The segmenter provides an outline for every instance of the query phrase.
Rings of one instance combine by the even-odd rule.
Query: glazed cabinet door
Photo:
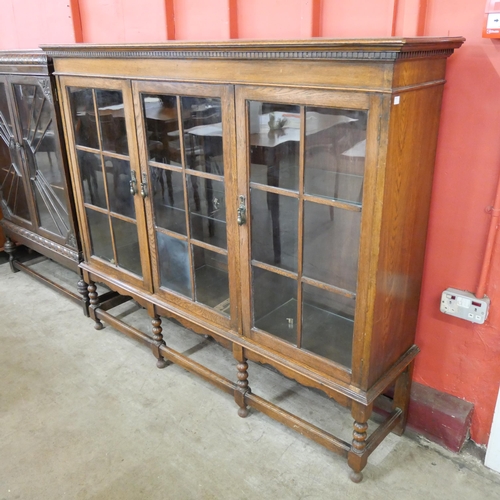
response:
[[[79,219],[82,226],[82,238],[86,262],[117,279],[145,289],[150,289],[150,277],[148,251],[145,235],[145,220],[143,200],[140,194],[140,171],[138,162],[132,99],[130,82],[118,80],[60,77],[61,95],[64,108],[72,176]]]
[[[134,82],[133,87],[142,170],[138,183],[146,203],[154,292],[169,303],[178,306],[225,328],[237,329],[237,288],[236,277],[238,249],[234,161],[234,95],[231,87],[227,86],[150,82]]]
[[[26,174],[29,178],[31,187],[31,195],[34,201],[37,232],[57,242],[76,247],[76,241],[69,215],[68,187],[65,175],[64,162],[61,152],[58,125],[53,103],[53,99],[49,77],[32,77],[12,76],[10,82],[16,111],[19,140],[25,167]]]
[[[351,376],[353,353],[353,340],[357,334],[357,296],[364,292],[364,285],[358,280],[363,264],[359,258],[361,246],[360,236],[362,224],[369,224],[370,215],[363,212],[367,168],[374,168],[375,161],[367,162],[367,125],[369,118],[369,100],[365,94],[255,87],[236,87],[236,111],[238,118],[238,175],[242,206],[247,211],[246,222],[241,220],[242,238],[241,266],[243,303],[243,335],[284,355],[348,382]]]
[[[32,229],[33,225],[32,209],[30,207],[30,197],[27,196],[28,186],[26,175],[23,168],[23,160],[21,152],[21,145],[17,137],[17,131],[14,116],[13,100],[8,78],[0,76],[0,185],[2,209],[6,218],[26,228]]]

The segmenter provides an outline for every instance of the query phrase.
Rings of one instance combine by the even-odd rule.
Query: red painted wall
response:
[[[0,48],[31,48],[43,43],[160,41],[165,39],[304,38],[312,36],[359,37],[429,35],[433,36],[464,35],[467,43],[449,60],[440,131],[423,288],[416,340],[422,351],[416,362],[414,380],[475,403],[472,437],[478,443],[487,443],[500,377],[500,239],[495,247],[487,292],[493,304],[486,325],[478,326],[443,315],[439,311],[440,292],[449,286],[474,291],[478,283],[490,218],[484,209],[492,204],[500,170],[500,41],[481,39],[481,31],[485,0],[373,0],[369,2],[347,2],[343,0],[143,0],[139,3],[131,0],[0,0]]]

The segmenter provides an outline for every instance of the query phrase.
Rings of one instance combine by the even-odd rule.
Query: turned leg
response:
[[[83,311],[85,316],[89,317],[89,303],[90,305],[89,299],[88,286],[86,282],[85,282],[82,277],[77,283],[77,289],[81,296],[82,294],[82,303]]]
[[[351,446],[351,449],[348,454],[348,466],[352,469],[348,477],[354,482],[359,483],[363,477],[362,471],[366,465],[368,456],[365,452],[367,444],[367,434],[368,426],[367,422],[372,412],[372,405],[365,406],[353,401],[351,412],[354,419],[353,428],[353,438]]]
[[[402,435],[405,429],[408,416],[408,411],[411,394],[411,384],[413,368],[413,361],[399,376],[396,381],[393,400],[392,411],[399,407],[403,413],[402,418],[392,431],[398,435]]]
[[[159,316],[155,316],[152,320],[152,330],[153,338],[152,349],[153,353],[157,359],[156,366],[161,369],[166,367],[169,363],[161,354],[160,348],[162,345],[166,345],[162,333],[161,320]]]
[[[16,245],[8,236],[4,244],[4,251],[8,254],[10,267],[12,272],[15,273],[19,271],[19,269],[15,268],[14,264],[15,258]]]
[[[237,376],[238,380],[236,384],[237,387],[234,392],[234,398],[239,407],[238,414],[240,417],[244,418],[248,415],[249,411],[245,401],[245,394],[250,392],[248,381],[248,365],[244,356],[243,349],[239,346],[234,346],[233,350],[235,358],[238,362],[237,367]]]
[[[88,289],[88,293],[90,305],[90,315],[95,322],[94,327],[96,330],[100,330],[104,328],[102,322],[96,317],[95,313],[95,309],[99,307],[99,300],[96,285],[92,282],[90,282],[87,288]]]

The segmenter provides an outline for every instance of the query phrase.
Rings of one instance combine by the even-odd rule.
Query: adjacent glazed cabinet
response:
[[[81,256],[78,240],[76,216],[69,187],[66,154],[61,145],[65,141],[61,139],[60,119],[53,89],[53,80],[50,74],[50,64],[44,51],[28,51],[0,52],[0,199],[4,218],[0,223],[7,239],[4,248],[9,254],[12,271],[24,270],[77,301],[81,300],[80,294],[61,286],[51,276],[39,274],[33,267],[16,259],[16,243],[24,245],[78,273]],[[84,307],[85,311],[86,286],[80,279],[79,288],[84,295]]]
[[[151,45],[45,47],[55,64],[85,257],[81,266],[90,288],[91,315],[100,329],[103,320],[152,347],[161,368],[170,360],[200,375],[234,396],[243,418],[253,406],[346,457],[357,482],[370,453],[390,431],[403,432],[408,407],[412,362],[418,350],[414,342],[440,107],[447,57],[464,42],[462,37],[364,40],[318,40],[275,42],[178,43]],[[319,389],[351,410],[354,421],[353,440],[349,444],[252,393],[247,359],[267,364],[305,385]],[[208,334],[232,350],[237,362],[234,383],[170,348],[162,335],[161,316],[172,316],[199,333]],[[139,331],[112,315],[110,305],[101,304],[95,283],[104,283],[123,298],[130,297],[146,307],[152,318],[152,333]],[[366,428],[375,400],[392,387],[393,398],[379,398],[389,416],[371,435]]]

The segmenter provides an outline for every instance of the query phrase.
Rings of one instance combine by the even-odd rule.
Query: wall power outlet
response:
[[[441,298],[440,311],[446,314],[470,321],[479,324],[483,324],[487,318],[490,304],[490,299],[486,297],[479,299],[472,293],[452,288],[447,288],[442,294]]]

